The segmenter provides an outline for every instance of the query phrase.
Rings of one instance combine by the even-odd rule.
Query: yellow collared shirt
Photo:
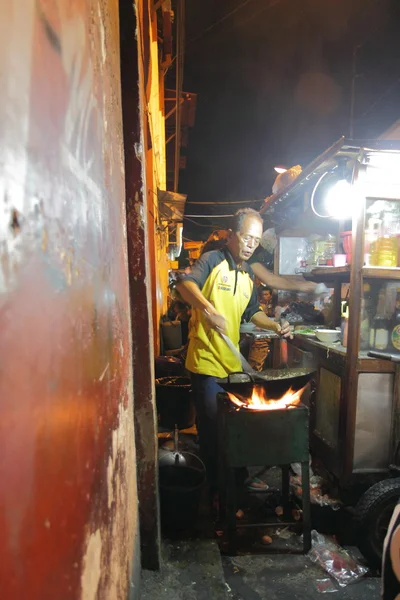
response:
[[[228,337],[238,348],[240,333],[240,324],[243,318],[248,322],[261,309],[258,303],[251,268],[244,262],[239,269],[228,250],[224,248],[203,254],[193,267],[190,274],[181,276],[180,281],[192,281],[197,284],[206,298],[226,320]],[[185,368],[194,373],[214,376],[220,378],[226,377],[230,373],[242,370],[240,363],[229,349],[219,333],[210,327],[203,312],[193,308],[189,329],[189,345]]]

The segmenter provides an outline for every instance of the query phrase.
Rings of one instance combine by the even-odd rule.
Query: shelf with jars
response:
[[[343,281],[350,281],[350,264],[343,267],[322,267],[313,269],[310,273],[304,273],[304,278],[311,281],[325,281],[335,279],[337,278]],[[383,267],[363,266],[361,271],[364,278],[391,279],[400,279],[400,267]]]
[[[400,268],[396,267],[376,267],[366,266],[362,268],[362,274],[364,278],[389,279],[393,279],[400,280]]]
[[[334,267],[318,267],[311,270],[313,271],[304,273],[304,277],[308,280],[324,281],[338,278],[344,281],[349,281],[350,275],[350,265],[344,265],[346,266]]]

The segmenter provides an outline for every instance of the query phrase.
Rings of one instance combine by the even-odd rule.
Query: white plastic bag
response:
[[[338,582],[339,586],[344,587],[359,580],[368,572],[368,568],[360,564],[343,548],[331,538],[318,533],[314,529],[312,532],[312,547],[308,555],[309,559],[314,563],[318,564],[332,577]]]

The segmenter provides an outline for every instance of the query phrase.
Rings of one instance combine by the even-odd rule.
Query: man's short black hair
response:
[[[242,228],[243,222],[248,216],[254,217],[259,220],[263,226],[263,220],[260,214],[255,210],[251,208],[244,208],[238,210],[231,219],[230,229],[235,233],[240,232]]]
[[[264,285],[260,285],[257,291],[259,296],[260,296],[265,292],[267,291],[271,293],[271,294],[273,293],[273,289],[271,287]]]

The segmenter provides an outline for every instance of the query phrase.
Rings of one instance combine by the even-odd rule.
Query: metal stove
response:
[[[220,383],[225,391],[218,394],[220,503],[227,527],[230,553],[236,553],[236,530],[240,527],[268,527],[276,525],[300,525],[287,519],[289,514],[289,480],[291,463],[302,463],[303,552],[308,552],[311,546],[311,532],[309,470],[309,415],[308,408],[301,404],[291,407],[273,409],[269,406],[266,410],[249,408],[246,399],[250,401],[251,389],[247,381],[244,387],[230,380]],[[263,465],[280,467],[282,472],[282,493],[285,522],[242,524],[236,522],[236,494],[235,469],[246,467],[258,467]],[[303,377],[297,383],[298,389],[292,391],[299,391],[306,384]],[[232,391],[240,399],[241,407],[232,401]],[[268,380],[261,384],[268,394]],[[293,379],[286,382],[293,390]]]

